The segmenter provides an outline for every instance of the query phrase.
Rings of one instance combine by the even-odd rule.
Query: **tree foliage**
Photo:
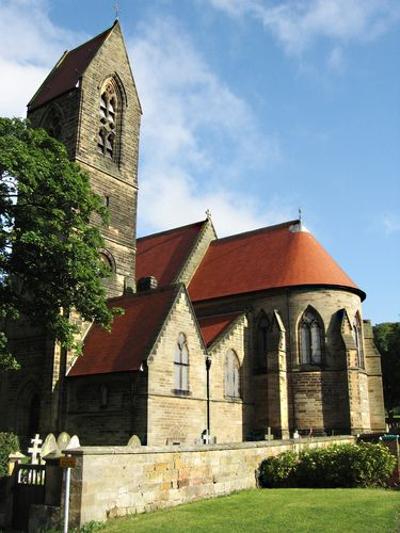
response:
[[[91,191],[89,178],[79,166],[69,160],[64,145],[52,138],[43,129],[32,129],[25,120],[0,118],[0,322],[3,326],[0,335],[0,369],[14,368],[18,365],[7,349],[6,324],[22,317],[42,328],[65,348],[75,347],[74,338],[77,328],[69,320],[69,312],[74,308],[84,320],[94,321],[106,327],[110,326],[115,311],[108,308],[101,279],[109,274],[106,266],[100,259],[98,251],[103,244],[98,225],[107,221],[107,212],[103,205],[102,199]],[[89,222],[97,221],[97,228]]]
[[[383,385],[385,404],[386,409],[390,414],[395,407],[400,407],[400,322],[395,323],[382,323],[374,326],[374,340],[382,356],[382,365]]]

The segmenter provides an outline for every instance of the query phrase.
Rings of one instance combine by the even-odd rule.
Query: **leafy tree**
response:
[[[27,120],[0,118],[0,322],[3,326],[0,331],[0,370],[18,368],[17,363],[7,348],[6,323],[22,317],[41,327],[65,348],[78,347],[73,338],[79,329],[69,321],[70,310],[75,309],[84,320],[94,321],[108,328],[116,311],[108,308],[101,279],[110,274],[97,253],[103,242],[97,225],[107,221],[107,211],[103,206],[102,199],[91,191],[89,178],[79,166],[69,160],[64,145],[49,136],[44,130],[30,128]],[[90,225],[90,221],[95,221],[97,226]]]
[[[374,326],[374,336],[375,342],[382,356],[382,363],[383,385],[385,404],[387,411],[391,414],[395,408],[400,406],[400,322],[395,323],[382,323]]]

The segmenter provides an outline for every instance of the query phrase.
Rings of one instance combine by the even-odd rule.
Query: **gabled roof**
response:
[[[93,325],[86,337],[84,344],[83,355],[78,358],[69,372],[68,377],[118,372],[135,371],[139,370],[142,363],[151,350],[168,313],[180,289],[179,285],[132,295],[127,295],[109,300],[109,306],[124,308],[125,314],[114,318],[111,333],[97,325]]]
[[[223,315],[211,316],[200,318],[198,320],[203,338],[207,347],[211,345],[238,317],[242,315],[242,313],[235,312],[237,313],[232,313]]]
[[[118,23],[116,21],[113,26],[85,43],[70,51],[66,51],[52,70],[47,77],[31,100],[27,106],[31,109],[36,108],[70,90],[74,89],[77,85],[82,75],[114,27]]]
[[[197,240],[203,227],[208,221],[206,220],[154,234],[137,239],[136,270],[136,279],[138,280],[143,277],[154,276],[157,280],[159,286],[164,286],[169,284],[175,282]]]
[[[352,290],[364,298],[365,294],[361,291],[318,242],[302,225],[300,221],[296,220],[285,223],[217,240],[211,243],[205,256],[194,275],[189,286],[189,293],[193,302],[264,290],[298,286],[335,286]]]

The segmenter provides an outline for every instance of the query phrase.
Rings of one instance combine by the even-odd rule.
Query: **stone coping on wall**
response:
[[[346,442],[350,440],[355,440],[356,437],[351,435],[337,435],[328,437],[316,437],[293,439],[258,441],[252,441],[236,443],[213,444],[205,445],[207,444],[189,446],[181,445],[171,445],[159,447],[143,446],[135,448],[126,446],[85,446],[68,450],[63,452],[69,455],[79,456],[84,455],[123,455],[169,453],[195,452],[227,450],[241,450],[259,448],[286,446],[291,445],[294,447],[297,445],[303,445],[309,443],[324,443],[328,442],[337,443],[341,441]]]

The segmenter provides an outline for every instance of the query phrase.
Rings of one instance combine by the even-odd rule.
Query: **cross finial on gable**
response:
[[[299,222],[302,223],[302,209],[300,208],[298,209],[299,217]]]
[[[211,217],[211,210],[209,209],[207,209],[205,213],[208,220],[209,219],[210,221]]]

